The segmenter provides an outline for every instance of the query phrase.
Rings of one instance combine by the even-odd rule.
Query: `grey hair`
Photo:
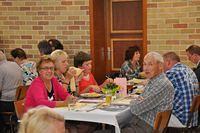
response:
[[[164,63],[164,59],[163,59],[162,55],[157,52],[150,52],[146,54],[145,59],[147,57],[151,57],[157,61],[158,63],[162,63],[163,64]]]
[[[6,58],[5,54],[1,51],[0,52],[0,61],[6,60]]]

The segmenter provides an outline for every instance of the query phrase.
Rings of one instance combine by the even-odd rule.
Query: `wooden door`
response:
[[[93,72],[96,79],[98,83],[102,83],[105,79],[105,75],[108,73],[118,72],[124,60],[125,51],[127,50],[129,46],[134,46],[136,45],[140,47],[142,56],[141,61],[146,53],[146,45],[147,39],[146,32],[146,0],[90,0],[90,28],[91,34],[90,32],[91,44],[91,53],[93,61]]]

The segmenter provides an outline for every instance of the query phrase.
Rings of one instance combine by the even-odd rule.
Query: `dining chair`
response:
[[[159,112],[158,112],[154,121],[154,131],[152,132],[157,133],[165,133],[166,131],[167,125],[168,127],[169,119],[170,119],[172,110],[165,110],[167,111]]]
[[[0,114],[2,118],[3,116],[4,120],[0,122],[0,124],[4,124],[6,126],[2,129],[0,129],[0,133],[3,129],[3,132],[7,132],[14,133],[15,128],[16,124],[16,121],[14,120],[15,114],[15,112],[1,112]]]
[[[18,120],[19,123],[22,117],[25,112],[24,105],[25,99],[21,99],[23,100],[19,100],[14,102],[15,110]]]
[[[200,105],[200,95],[198,95],[194,97],[192,102],[192,106],[190,107],[189,118],[187,122],[186,127],[182,128],[176,127],[170,127],[168,131],[170,132],[174,132],[187,133],[200,132],[200,125],[199,125],[195,127],[190,127],[190,124],[192,120],[193,116],[195,112],[199,111]]]
[[[199,125],[196,127],[190,127],[190,124],[192,120],[193,116],[195,112],[199,111],[200,105],[200,95],[196,95],[198,96],[195,96],[192,102],[192,107],[191,105],[189,117],[187,124],[186,131],[191,130],[197,131],[196,130],[200,131],[200,125]]]
[[[28,90],[29,86],[19,86],[16,91],[16,95],[15,96],[16,100],[21,100],[25,98],[27,90]]]

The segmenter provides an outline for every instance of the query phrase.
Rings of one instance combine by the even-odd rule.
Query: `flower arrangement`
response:
[[[120,89],[120,86],[116,85],[118,84],[113,83],[109,83],[107,84],[102,88],[102,92],[105,94],[109,93],[113,95]]]

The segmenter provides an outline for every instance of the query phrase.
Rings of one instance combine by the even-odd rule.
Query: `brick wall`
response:
[[[168,51],[176,51],[176,53],[180,55],[182,61],[189,65],[191,65],[191,63],[187,60],[187,56],[186,55],[185,50],[189,45],[194,44],[199,45],[200,47],[200,0],[148,0],[148,11],[147,9],[148,16],[147,20],[148,24],[148,51],[158,51],[162,53],[164,53]]]
[[[81,49],[85,51],[90,51],[89,38],[89,10],[88,6],[89,4],[89,0],[8,0],[0,0],[0,48],[4,48],[9,58],[9,54],[10,50],[17,47],[20,47],[24,49],[30,58],[35,59],[39,56],[37,45],[39,41],[45,39],[56,38],[60,40],[64,44],[64,48],[71,58],[75,53]]]
[[[79,50],[90,51],[89,38],[89,0],[8,0],[10,1],[0,0],[0,48],[5,49],[8,57],[11,49],[18,47],[25,49],[30,58],[34,59],[38,57],[39,54],[37,48],[38,42],[43,39],[58,38],[64,44],[64,48],[71,57]],[[148,51],[157,51],[161,53],[169,51],[176,51],[180,56],[182,61],[191,65],[187,59],[185,52],[186,47],[192,44],[200,45],[200,0],[148,0],[148,31]]]

